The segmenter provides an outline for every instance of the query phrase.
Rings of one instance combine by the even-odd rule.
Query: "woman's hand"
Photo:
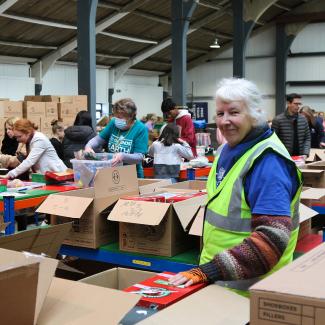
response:
[[[84,152],[89,153],[95,153],[95,151],[90,147],[85,147]]]
[[[181,273],[179,273],[174,276],[170,278],[169,279],[169,283],[174,286],[184,285],[184,287],[187,287],[192,285],[193,284],[193,280],[186,277]]]
[[[123,162],[123,153],[116,153],[112,159],[112,167],[114,167],[118,165],[119,163]]]
[[[198,267],[187,271],[179,273],[169,279],[169,283],[172,285],[176,286],[184,284],[184,288],[192,285],[195,284],[206,282],[208,282],[208,279],[205,273]]]

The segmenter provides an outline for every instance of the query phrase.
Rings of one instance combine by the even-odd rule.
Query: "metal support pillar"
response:
[[[255,23],[253,20],[248,21],[244,21],[244,8],[245,4],[244,1],[232,0],[233,16],[233,28],[234,32],[233,47],[233,76],[241,78],[245,77],[245,53],[247,41]]]
[[[78,50],[78,93],[81,95],[88,95],[88,111],[90,112],[94,129],[96,129],[96,13],[98,0],[78,0],[77,5],[77,25],[78,29],[77,32]]]
[[[41,94],[42,88],[42,84],[40,84],[36,83],[35,86],[35,95],[38,96]]]
[[[15,197],[13,196],[3,196],[4,210],[4,221],[5,223],[9,222],[9,225],[6,227],[5,232],[6,235],[10,235],[15,233],[15,216],[14,203]]]
[[[172,20],[172,93],[173,99],[176,104],[181,106],[186,105],[186,71],[187,57],[186,53],[187,43],[187,33],[189,25],[190,19],[198,3],[194,0],[190,0],[186,1],[182,0],[171,0]]]
[[[292,43],[298,33],[305,27],[307,23],[303,22],[303,23],[284,25],[286,24],[277,24],[276,29],[276,92],[276,107],[275,116],[281,113],[285,110],[286,104],[286,77],[287,57]]]

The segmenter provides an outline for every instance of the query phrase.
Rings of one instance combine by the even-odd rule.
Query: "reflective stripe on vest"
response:
[[[266,142],[256,149],[250,157],[246,161],[244,166],[241,171],[239,176],[235,182],[232,191],[228,209],[228,216],[224,216],[217,213],[207,208],[206,212],[205,221],[206,221],[213,226],[227,230],[231,231],[240,232],[251,232],[251,219],[241,218],[241,209],[240,209],[242,202],[241,194],[243,189],[243,179],[249,170],[253,161],[262,153],[265,149],[270,147],[270,143]],[[294,207],[293,211],[292,220],[293,229],[296,229],[299,225],[299,200],[297,200]],[[280,153],[285,157],[289,158],[288,153],[274,143],[272,143],[272,149]]]

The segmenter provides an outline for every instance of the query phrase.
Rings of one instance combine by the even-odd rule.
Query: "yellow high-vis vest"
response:
[[[223,147],[218,148],[217,154],[209,175],[207,183],[208,201],[205,216],[203,236],[203,248],[201,253],[200,264],[204,264],[212,261],[214,256],[224,251],[242,243],[244,239],[250,236],[252,231],[251,221],[252,215],[251,210],[246,200],[244,190],[244,182],[247,174],[264,153],[272,151],[283,157],[294,164],[288,152],[274,132],[270,137],[261,141],[244,153],[228,172],[216,189],[216,167]],[[249,287],[262,278],[274,272],[282,267],[292,261],[293,254],[297,241],[299,226],[299,202],[302,185],[302,174],[296,167],[297,177],[299,181],[298,188],[291,202],[290,208],[292,223],[292,230],[288,244],[282,256],[276,265],[266,274],[262,277],[247,280],[227,281],[216,281],[217,284],[233,289],[239,293],[248,296],[247,291]]]

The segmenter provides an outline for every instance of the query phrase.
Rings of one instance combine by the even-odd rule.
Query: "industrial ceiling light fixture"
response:
[[[213,44],[210,45],[210,48],[220,48],[220,46],[218,42],[218,39],[216,38]]]

